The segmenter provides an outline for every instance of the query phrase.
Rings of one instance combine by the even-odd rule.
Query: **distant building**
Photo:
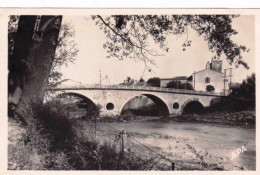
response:
[[[172,81],[174,79],[172,78],[161,78],[160,81],[160,87],[166,87],[168,83]]]
[[[227,78],[224,79],[225,75],[222,72],[222,60],[217,59],[213,59],[210,63],[209,60],[206,64],[206,68],[204,70],[198,71],[193,73],[192,76],[187,77],[185,76],[181,76],[170,78],[162,78],[160,84],[161,82],[161,87],[166,87],[169,82],[173,81],[177,81],[181,83],[189,83],[193,86],[194,90],[201,91],[208,91],[207,86],[209,86],[213,87],[214,91],[215,92],[219,93],[224,92],[224,88],[225,90],[225,94],[229,93],[230,80]],[[230,75],[226,75],[226,77],[228,76]]]
[[[178,77],[168,78],[164,78],[160,79],[160,87],[166,87],[169,82],[173,81],[177,81],[181,83],[185,83],[188,82],[188,78],[185,76],[176,76]]]

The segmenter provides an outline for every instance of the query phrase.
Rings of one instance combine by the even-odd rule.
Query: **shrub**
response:
[[[12,142],[8,144],[8,170],[39,170],[62,169],[64,170],[73,168],[68,164],[67,157],[65,153],[60,151],[54,152],[49,152],[50,144],[49,139],[46,134],[45,136],[36,130],[38,128],[34,125],[28,123],[26,130],[23,125],[19,125],[16,120],[10,118],[8,121],[9,128],[8,132],[8,140],[10,139]]]
[[[219,99],[213,99],[210,104],[211,104],[210,106],[206,108],[206,112],[218,112],[220,111],[225,112],[223,111],[231,112],[247,110],[255,110],[255,102],[254,100],[240,99],[229,97],[223,97]]]
[[[207,85],[206,87],[206,91],[209,92],[214,92],[215,90],[214,86],[210,85]]]
[[[193,86],[189,83],[185,82],[186,83],[181,83],[181,81],[169,81],[171,82],[167,83],[166,88],[182,89],[191,90],[193,90]]]
[[[155,77],[148,79],[147,83],[151,85],[152,86],[156,87],[160,87],[160,81],[161,81],[159,77]]]
[[[80,117],[83,119],[90,120],[96,120],[94,119],[99,118],[100,111],[101,109],[101,105],[89,104],[82,107],[86,110],[86,112],[85,116]]]
[[[27,129],[27,136],[30,140],[29,141],[36,146],[42,150],[43,146],[51,151],[61,150],[68,149],[69,144],[66,143],[72,138],[73,138],[72,123],[69,118],[68,110],[65,105],[58,101],[52,101],[44,104],[38,103],[31,103],[31,111],[27,117],[28,122]],[[44,145],[43,145],[39,142],[44,142]]]
[[[69,114],[67,109],[66,106],[59,101],[50,101],[52,102],[48,102],[41,107],[40,106],[37,110],[37,115],[35,116],[38,120],[42,120],[41,121],[44,126],[44,127],[48,132],[51,137],[51,151],[58,150],[68,149],[69,144],[67,143],[73,138],[74,134],[72,128],[72,123],[69,118]]]
[[[108,143],[100,144],[96,141],[90,140],[84,136],[84,133],[82,121],[69,119],[68,109],[65,105],[58,101],[53,101],[43,104],[39,102],[31,102],[29,101],[22,110],[18,113],[25,118],[26,115],[26,131],[22,146],[18,147],[18,149],[11,147],[9,153],[15,156],[10,156],[10,164],[9,169],[16,169],[12,163],[17,158],[19,159],[20,169],[30,169],[53,170],[59,169],[62,170],[68,169],[87,170],[97,170],[124,169],[124,170],[144,169],[148,167],[147,162],[137,157],[135,157],[133,153],[127,152],[124,158],[122,156],[115,146]]]
[[[73,147],[76,149],[70,153],[70,162],[73,166],[75,169],[82,170],[142,170],[147,169],[153,165],[154,165],[152,160],[150,160],[146,161],[139,157],[134,156],[134,154],[130,152],[125,152],[124,157],[122,157],[122,155],[120,151],[118,151],[115,145],[112,145],[106,142],[105,143],[101,145],[96,142],[91,142],[87,140],[81,140],[83,141],[77,143],[77,147]]]
[[[22,169],[71,169],[69,164],[66,161],[67,159],[63,151],[67,151],[71,149],[71,145],[74,134],[72,127],[72,123],[69,119],[67,107],[58,101],[53,101],[43,104],[39,101],[28,101],[23,103],[23,108],[21,108],[16,112],[18,116],[26,121],[26,127],[25,125],[26,132],[23,140],[24,146],[19,145],[19,147],[11,150],[20,150],[20,155],[16,155],[19,159],[23,160],[30,159],[25,163],[20,161]]]
[[[248,79],[242,80],[244,81],[240,84],[234,84],[231,88],[231,90],[230,97],[244,99],[254,100],[255,101],[256,96],[255,91],[256,93],[255,86],[256,88],[255,79],[255,75],[254,73],[250,76],[246,78]]]

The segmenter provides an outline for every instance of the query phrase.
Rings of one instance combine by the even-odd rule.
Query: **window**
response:
[[[210,78],[208,77],[205,78],[205,83],[210,83]]]

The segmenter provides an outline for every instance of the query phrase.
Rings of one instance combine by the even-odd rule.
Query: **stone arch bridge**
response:
[[[50,92],[46,99],[54,98],[62,94],[68,94],[76,96],[90,100],[96,105],[100,105],[101,108],[100,115],[120,115],[122,111],[125,104],[135,97],[143,95],[149,98],[158,106],[160,110],[160,114],[165,116],[170,115],[178,115],[182,113],[185,107],[190,106],[197,106],[208,107],[212,99],[221,97],[223,93],[205,92],[199,91],[178,89],[166,88],[153,87],[139,86],[111,85],[82,85],[80,84],[75,86],[59,86],[55,88],[51,89],[47,89],[47,92]]]

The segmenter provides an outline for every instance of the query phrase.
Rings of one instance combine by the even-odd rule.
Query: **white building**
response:
[[[207,86],[211,85],[212,86],[214,87],[214,92],[220,93],[224,93],[224,88],[226,96],[229,92],[230,85],[230,81],[229,77],[231,76],[231,70],[225,74],[222,71],[222,60],[217,59],[213,59],[210,63],[209,60],[206,64],[206,68],[203,70],[196,72],[194,72],[192,76],[188,77],[184,76],[175,77],[171,78],[164,78],[160,80],[160,86],[162,87],[166,87],[169,82],[173,81],[177,81],[180,83],[188,83],[192,84],[194,90],[201,91],[207,91]],[[224,82],[224,78],[225,76],[225,80]]]
[[[225,78],[225,82],[224,79],[225,75],[222,72],[222,60],[215,59],[210,62],[207,62],[206,67],[206,69],[196,72],[193,73],[193,88],[198,91],[206,91],[207,86],[209,85],[213,86],[215,90],[213,91],[219,93],[224,92],[224,88],[225,89],[225,93],[226,95],[229,91],[229,89],[230,83],[228,78]]]

